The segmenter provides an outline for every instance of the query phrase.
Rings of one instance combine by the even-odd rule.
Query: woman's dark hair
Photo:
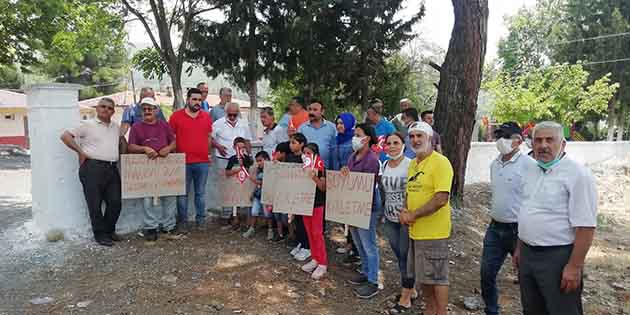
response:
[[[395,132],[391,134],[386,137],[386,142],[388,138],[392,136],[396,136],[397,137],[401,140],[402,144],[406,143],[404,138],[400,132]]]
[[[289,143],[287,140],[286,142],[282,142],[277,145],[275,149],[275,151],[282,152],[280,153],[288,154],[291,152],[290,149]]]
[[[311,150],[315,155],[319,155],[319,149],[317,144],[312,142],[307,144],[306,144],[304,148],[307,148]]]
[[[355,129],[359,128],[364,131],[364,132],[369,138],[369,146],[371,146],[378,143],[378,139],[375,132],[374,127],[366,123],[360,123],[355,126]],[[356,136],[356,131],[355,134]]]
[[[265,160],[270,160],[270,158],[269,154],[265,151],[258,151],[260,152],[256,153],[255,157],[256,159],[260,157],[264,159]]]
[[[418,113],[417,109],[413,108],[407,108],[407,109],[403,111],[403,115],[412,118],[413,121],[419,121]]]
[[[290,138],[298,142],[298,143],[305,144],[303,145],[307,144],[307,140],[305,136],[301,133],[296,133],[292,135],[291,134]]]

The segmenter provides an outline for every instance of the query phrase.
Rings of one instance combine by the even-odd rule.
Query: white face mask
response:
[[[501,155],[506,155],[510,153],[515,149],[513,148],[512,147],[513,141],[514,140],[510,139],[501,138],[496,141],[496,146]]]
[[[401,149],[400,153],[395,156],[391,156],[389,153],[386,155],[388,159],[396,160],[400,158],[404,153],[405,147],[405,145],[403,145]]]
[[[361,149],[364,146],[363,141],[366,137],[353,137],[352,140],[352,147],[353,151],[357,151]]]

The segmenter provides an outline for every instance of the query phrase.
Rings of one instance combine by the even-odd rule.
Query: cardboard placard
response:
[[[221,205],[224,207],[248,207],[252,206],[252,196],[256,186],[250,179],[247,179],[241,184],[236,175],[227,178],[223,173],[219,181],[219,190],[221,199]],[[255,169],[253,166],[250,170],[250,174],[255,174]]]
[[[326,173],[326,220],[332,221],[366,229],[369,228],[371,214],[374,189],[374,174],[366,173],[350,172],[348,176],[342,176],[340,171],[332,171],[328,170]]]
[[[272,197],[273,202],[269,203],[267,198],[262,204],[273,204],[273,212],[303,215],[312,215],[316,189],[314,181],[310,178],[308,170],[302,169],[302,164],[296,163],[287,163],[277,162],[271,169],[270,175],[273,179],[268,183],[263,178],[263,195],[267,193],[266,198]],[[267,176],[267,166],[266,164],[264,176]]]
[[[122,198],[126,199],[150,197],[185,195],[185,154],[179,154],[173,153],[164,158],[159,157],[155,159],[149,159],[145,154],[125,154],[121,155],[120,163],[122,193]]]
[[[263,183],[261,195],[261,203],[265,205],[269,205],[273,204],[273,199],[274,197],[276,184],[275,179],[277,178],[276,171],[279,167],[277,164],[271,161],[265,161],[264,164]]]

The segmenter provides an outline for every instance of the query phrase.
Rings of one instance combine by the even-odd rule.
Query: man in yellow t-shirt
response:
[[[407,270],[421,285],[426,305],[426,314],[446,315],[448,302],[448,256],[449,252],[448,244],[451,228],[451,213],[449,198],[453,175],[453,169],[447,158],[434,150],[430,140],[433,134],[431,126],[424,122],[416,122],[410,125],[408,133],[412,148],[417,157],[410,163],[407,180],[407,187],[406,208],[402,209],[400,216],[400,222],[409,225],[410,243]]]

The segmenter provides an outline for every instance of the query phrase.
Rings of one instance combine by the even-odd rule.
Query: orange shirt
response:
[[[298,113],[299,114],[293,115],[292,114],[291,121],[291,122],[294,128],[297,130],[301,125],[309,120],[308,113],[306,110],[303,110]]]

